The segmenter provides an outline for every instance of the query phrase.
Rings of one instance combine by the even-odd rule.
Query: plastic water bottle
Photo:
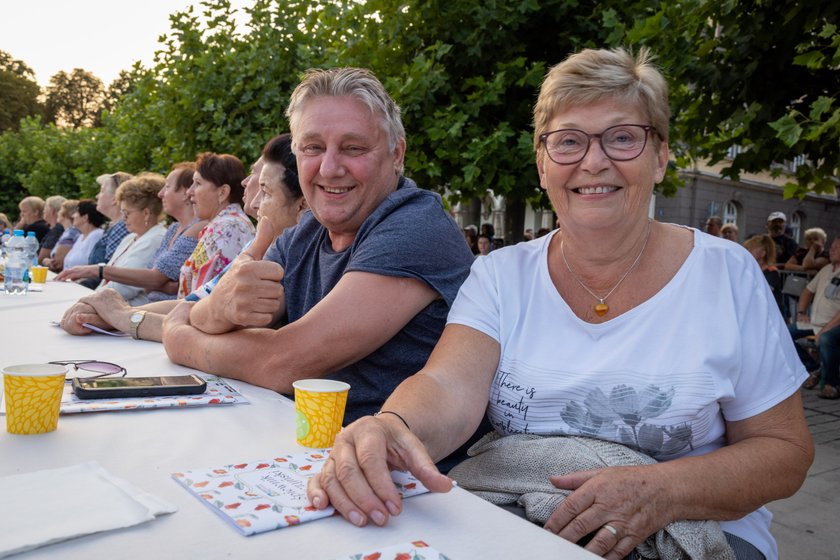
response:
[[[30,266],[37,266],[38,264],[37,259],[40,246],[36,236],[35,232],[28,232],[26,237],[28,254]]]
[[[0,258],[5,259],[6,255],[6,245],[8,241],[12,236],[10,231],[7,227],[3,232],[2,236],[0,236]]]
[[[27,293],[28,281],[27,283],[29,263],[27,252],[26,241],[23,230],[15,230],[14,236],[10,238],[6,244],[7,258],[4,274],[5,278],[4,283],[4,289],[7,294],[22,295]]]

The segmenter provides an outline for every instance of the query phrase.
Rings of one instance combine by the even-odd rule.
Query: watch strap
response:
[[[130,334],[133,339],[139,339],[138,331],[139,327],[145,319],[146,314],[145,310],[133,312],[130,318]]]

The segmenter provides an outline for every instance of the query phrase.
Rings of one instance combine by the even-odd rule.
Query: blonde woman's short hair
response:
[[[118,204],[125,202],[139,209],[149,209],[154,216],[159,216],[162,212],[162,202],[157,193],[162,189],[165,183],[165,178],[161,175],[154,173],[142,173],[129,179],[120,185],[115,194],[115,199]]]
[[[808,239],[810,237],[815,236],[819,237],[822,245],[825,246],[827,241],[827,233],[823,229],[818,227],[808,229],[804,231],[804,239]]]
[[[625,123],[630,124],[651,124],[659,134],[652,137],[668,142],[670,111],[667,82],[652,63],[653,57],[648,48],[641,48],[635,57],[628,51],[622,48],[610,49],[587,49],[569,56],[562,62],[552,67],[548,72],[542,84],[534,110],[534,150],[540,152],[540,135],[547,132],[551,119],[560,111],[609,99],[617,100],[623,103],[638,105],[649,119],[649,123]]]
[[[48,197],[45,201],[45,207],[49,208],[54,211],[57,215],[62,205],[66,200],[66,198],[62,196],[58,195]]]

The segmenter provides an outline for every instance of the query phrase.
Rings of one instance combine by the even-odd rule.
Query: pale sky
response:
[[[154,51],[161,49],[157,39],[170,31],[169,14],[185,9],[188,5],[196,5],[197,12],[201,7],[198,0],[0,0],[0,49],[23,61],[35,71],[37,81],[42,87],[47,85],[51,76],[62,70],[69,72],[78,67],[90,71],[104,82],[106,87],[117,77],[120,71],[129,69],[138,59],[147,67],[152,64]],[[231,0],[234,7],[250,4],[250,0]]]

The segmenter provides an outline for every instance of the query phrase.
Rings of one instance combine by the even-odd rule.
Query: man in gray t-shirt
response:
[[[350,382],[346,422],[377,410],[396,384],[422,367],[443,329],[448,310],[473,260],[460,229],[447,214],[438,196],[402,177],[405,137],[398,108],[376,78],[366,70],[347,68],[310,72],[292,95],[288,111],[301,188],[312,212],[274,242],[261,221],[258,238],[205,300],[182,304],[170,314],[164,326],[164,343],[171,360],[192,367],[291,394],[295,379],[326,376]]]

